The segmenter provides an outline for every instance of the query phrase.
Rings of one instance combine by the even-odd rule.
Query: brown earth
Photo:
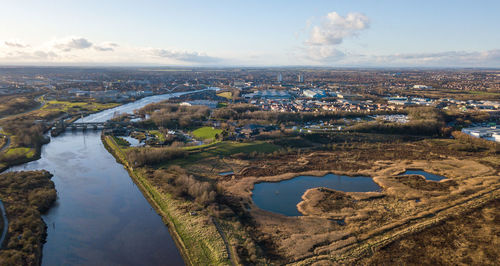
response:
[[[374,155],[361,155],[357,150],[327,151],[313,151],[300,154],[290,154],[277,158],[254,161],[251,167],[245,167],[233,177],[220,180],[222,186],[227,194],[234,198],[239,198],[241,203],[250,207],[249,214],[254,221],[252,233],[256,242],[260,244],[273,263],[282,264],[342,263],[355,264],[357,259],[368,256],[390,243],[407,237],[410,233],[431,229],[459,214],[467,212],[473,207],[478,208],[499,196],[500,187],[497,161],[491,158],[486,161],[481,158],[476,158],[462,152],[458,158],[437,153],[427,153],[424,160],[416,158],[422,152],[421,147],[416,145],[409,149],[407,145],[401,149],[393,147],[390,153],[377,154],[377,157],[385,160],[373,160]],[[251,194],[254,184],[261,182],[276,182],[302,175],[322,176],[328,173],[371,176],[383,188],[382,192],[361,193],[336,191],[329,189],[312,189],[307,191],[298,207],[305,216],[297,217],[288,217],[261,210],[251,201]],[[407,169],[419,169],[436,174],[443,175],[448,178],[439,182],[429,181],[418,175],[397,176]],[[338,220],[344,220],[345,224],[339,223]]]

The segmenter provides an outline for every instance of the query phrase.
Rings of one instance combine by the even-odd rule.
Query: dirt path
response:
[[[219,224],[214,217],[211,217],[211,219],[216,228],[224,242],[227,251],[228,257],[232,265],[236,265],[233,260],[233,256],[231,256],[231,252],[230,247],[225,234],[223,230],[221,228]]]

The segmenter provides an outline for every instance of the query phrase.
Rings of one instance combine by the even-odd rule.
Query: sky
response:
[[[254,0],[250,1],[230,0],[85,0],[0,0],[0,65],[100,65],[123,66],[317,66],[340,67],[487,67],[500,68],[500,0],[474,0],[395,1],[383,0]]]

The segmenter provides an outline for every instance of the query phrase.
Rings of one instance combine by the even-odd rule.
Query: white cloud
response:
[[[311,63],[329,66],[361,66],[384,67],[500,67],[500,49],[483,51],[449,51],[430,53],[401,53],[381,55],[356,54],[352,53],[344,53],[337,57],[334,51],[330,55],[328,51],[317,55],[310,53],[307,58]],[[316,52],[319,50],[313,50]]]
[[[58,41],[57,40],[53,46],[53,47],[57,49],[61,50],[65,52],[68,52],[72,50],[77,50],[89,48],[93,46],[93,43],[86,39],[87,38],[77,37],[72,37],[70,38]]]
[[[207,55],[196,52],[183,52],[175,51],[164,49],[153,49],[152,54],[157,57],[164,58],[174,59],[174,60],[187,62],[198,63],[214,63],[220,61],[220,59],[215,57],[207,56]]]
[[[320,62],[328,62],[337,61],[343,59],[346,55],[346,54],[333,46],[315,46],[313,47],[307,47],[305,50],[308,56],[307,57],[312,60]]]
[[[338,46],[343,43],[344,39],[354,37],[358,35],[360,31],[367,29],[370,25],[370,21],[368,17],[360,13],[349,13],[345,16],[341,16],[336,12],[330,12],[324,18],[323,16],[321,25],[312,26],[308,38],[305,42],[305,51],[310,60],[321,62],[328,62],[341,60],[345,57],[345,53],[339,50]],[[309,20],[307,23],[310,24]]]
[[[29,45],[23,44],[23,43],[16,40],[12,40],[10,41],[5,41],[4,44],[9,47],[21,48],[25,48],[29,47]]]
[[[221,63],[221,58],[210,56],[206,54],[194,51],[178,51],[170,49],[143,47],[138,47],[118,44],[113,42],[95,42],[83,37],[68,37],[38,44],[26,45],[18,41],[0,41],[0,63],[17,64],[73,64],[112,64],[116,63],[123,64],[155,64],[162,65],[175,64],[196,65]]]
[[[360,58],[359,63],[368,64],[412,66],[428,66],[473,67],[500,67],[500,49],[493,49],[495,50],[479,51],[449,51],[430,53],[406,53],[387,55],[364,56],[364,58]]]
[[[336,12],[331,12],[324,17],[321,25],[312,27],[309,38],[305,43],[309,45],[317,45],[321,46],[328,45],[338,45],[342,43],[345,38],[356,36],[362,30],[369,28],[370,22],[367,16],[360,13],[349,13],[345,16],[341,16]]]

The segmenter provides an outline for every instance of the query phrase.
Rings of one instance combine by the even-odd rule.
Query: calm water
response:
[[[135,147],[142,146],[145,144],[141,142],[137,139],[129,136],[121,136],[121,138],[122,138],[129,142],[131,147]]]
[[[424,176],[427,180],[435,181],[439,181],[447,178],[443,176],[437,175],[420,170],[408,170],[399,175],[420,175]]]
[[[124,169],[104,147],[100,139],[100,131],[73,132],[68,131],[53,139],[42,148],[41,159],[9,169],[11,171],[45,169],[52,173],[58,195],[56,203],[43,218],[48,227],[47,241],[43,247],[42,265],[184,265],[182,257],[161,218],[150,205]],[[104,121],[109,119],[117,112],[130,112],[148,103],[168,99],[172,95],[162,95],[145,98],[136,102],[98,113],[84,119],[84,121]]]
[[[260,208],[265,210],[290,216],[298,216],[302,215],[297,209],[296,205],[302,200],[301,198],[305,191],[311,188],[324,187],[340,191],[349,192],[361,192],[376,191],[381,188],[369,177],[358,176],[356,177],[341,176],[333,174],[328,174],[322,177],[306,176],[299,176],[292,179],[279,182],[267,182],[256,184],[254,188],[252,198],[255,204]]]
[[[125,113],[131,113],[135,110],[148,104],[168,99],[173,97],[191,93],[203,91],[208,90],[218,90],[219,88],[212,87],[214,88],[210,88],[189,92],[180,92],[168,94],[158,95],[143,98],[137,101],[119,106],[115,108],[110,109],[94,114],[88,116],[78,120],[75,122],[103,122],[112,119],[116,114]]]

